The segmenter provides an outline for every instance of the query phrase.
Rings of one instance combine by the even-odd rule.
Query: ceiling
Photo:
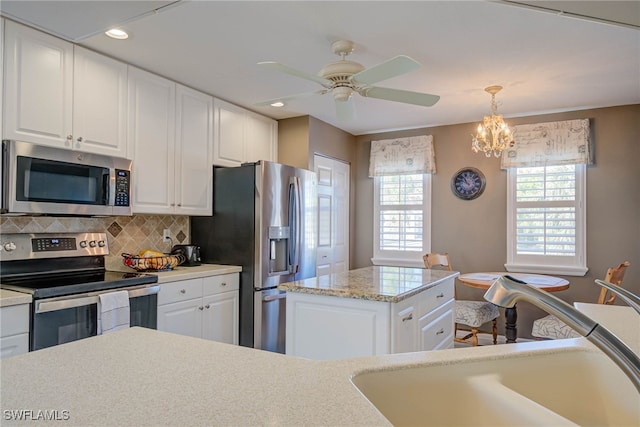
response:
[[[275,119],[310,115],[355,135],[384,131],[479,121],[490,109],[490,96],[482,89],[493,84],[505,87],[497,96],[499,112],[508,117],[640,103],[640,1],[531,1],[527,2],[463,1],[319,1],[254,1],[1,1],[2,15],[30,24],[76,43],[164,76]],[[349,58],[368,68],[403,53],[423,65],[418,70],[380,82],[380,86],[441,95],[440,101],[433,107],[421,107],[354,95],[357,117],[346,123],[338,122],[330,93],[291,100],[282,109],[255,106],[260,101],[322,89],[317,83],[257,66],[258,61],[276,61],[314,75],[326,64],[339,58],[332,53],[331,42],[342,39],[355,41],[357,47]],[[132,35],[126,41],[108,39],[101,31],[116,23]]]

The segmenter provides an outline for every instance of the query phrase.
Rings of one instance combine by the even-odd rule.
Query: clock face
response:
[[[459,198],[465,200],[471,200],[480,196],[484,190],[486,183],[485,177],[478,169],[470,167],[461,169],[455,173],[451,180],[451,191]]]

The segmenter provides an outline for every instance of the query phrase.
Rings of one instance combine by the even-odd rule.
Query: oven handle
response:
[[[105,293],[118,291],[116,289],[112,289],[104,292],[94,292],[85,294],[58,298],[53,298],[48,300],[36,301],[35,313],[37,314],[46,312],[57,311],[72,308],[80,307],[99,303],[99,295]],[[157,294],[161,288],[158,284],[153,286],[149,286],[127,289],[129,294],[129,299],[133,298]]]

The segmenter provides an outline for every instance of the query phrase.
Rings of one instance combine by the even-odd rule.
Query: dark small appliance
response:
[[[186,260],[181,266],[196,266],[201,265],[200,248],[199,246],[186,244],[184,245],[174,245],[171,251],[172,254],[181,254],[185,256]]]

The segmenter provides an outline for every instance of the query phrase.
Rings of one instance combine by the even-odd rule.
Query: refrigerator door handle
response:
[[[288,214],[289,220],[290,232],[289,261],[292,275],[300,272],[300,260],[301,220],[301,195],[300,182],[299,178],[294,176],[289,179],[289,210]]]

